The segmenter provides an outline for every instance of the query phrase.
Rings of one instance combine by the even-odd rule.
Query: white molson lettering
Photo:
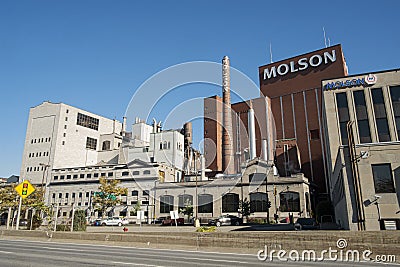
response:
[[[278,75],[283,76],[289,73],[289,71],[292,73],[300,71],[305,70],[310,66],[313,67],[317,67],[324,63],[325,65],[336,61],[336,51],[332,49],[332,53],[324,52],[323,55],[316,54],[311,56],[310,58],[302,58],[297,61],[297,65],[295,61],[290,61],[289,65],[285,63],[280,64],[278,67],[274,66],[269,69],[268,68],[264,69],[264,80],[271,79],[269,78],[274,78]]]

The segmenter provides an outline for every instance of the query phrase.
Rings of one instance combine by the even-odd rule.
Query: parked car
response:
[[[295,224],[294,225],[295,230],[314,230],[319,229],[319,225],[315,219],[313,218],[298,218]]]
[[[162,224],[162,221],[166,219],[168,217],[158,217],[160,218],[157,218],[151,222],[154,224]]]
[[[243,224],[243,219],[233,215],[225,215],[221,216],[216,219],[210,220],[208,224],[210,225],[214,225],[218,227],[222,225],[234,225],[238,226]]]
[[[161,225],[165,226],[166,225],[171,225],[169,226],[175,225],[175,219],[171,219],[171,217],[170,216],[166,217],[163,221],[162,219]],[[184,225],[184,218],[180,218],[176,219],[177,226],[178,225]]]
[[[91,225],[94,226],[101,226],[102,219],[97,219],[93,221],[92,221]]]
[[[104,226],[117,226],[128,225],[129,223],[129,221],[125,219],[122,219],[118,217],[111,217],[104,219],[101,221],[101,225]]]

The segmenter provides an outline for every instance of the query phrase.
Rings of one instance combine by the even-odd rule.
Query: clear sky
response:
[[[152,75],[170,66],[180,63],[199,60],[219,62],[225,54],[231,58],[231,65],[247,75],[258,85],[258,67],[270,63],[269,44],[272,43],[273,60],[276,61],[319,49],[324,48],[323,26],[331,44],[342,44],[350,74],[400,68],[400,35],[398,13],[400,9],[400,1],[195,1],[61,0],[57,1],[32,0],[28,1],[10,0],[0,0],[0,135],[0,177],[8,177],[13,174],[19,175],[29,109],[46,100],[66,103],[106,117],[121,119],[135,90]],[[206,96],[220,91],[207,85],[188,87],[187,92],[193,92],[193,97]],[[201,129],[197,129],[197,136],[202,135]]]

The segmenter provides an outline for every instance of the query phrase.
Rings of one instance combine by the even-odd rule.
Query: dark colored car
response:
[[[315,219],[313,218],[298,218],[295,224],[294,223],[295,230],[314,230],[319,229],[319,225]]]
[[[169,226],[175,225],[175,219],[170,219],[172,218],[168,216],[167,218],[162,221],[161,225],[165,226],[166,225],[171,225]],[[178,225],[184,225],[184,218],[180,218],[176,219],[177,226]]]
[[[210,220],[208,224],[210,225],[214,225],[218,227],[222,225],[233,225],[238,226],[243,224],[243,219],[233,215],[225,215],[221,216],[216,219]]]
[[[154,224],[162,224],[162,221],[166,219],[166,217],[158,217],[160,218],[157,218],[151,222]]]
[[[91,224],[93,226],[101,226],[101,223],[102,219],[98,219],[94,220]]]

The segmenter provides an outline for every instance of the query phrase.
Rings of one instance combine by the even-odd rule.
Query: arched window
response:
[[[239,195],[234,193],[228,193],[222,197],[222,212],[238,212],[239,208]]]
[[[111,142],[109,141],[104,141],[102,145],[102,149],[103,151],[106,150],[110,150],[111,148]]]
[[[258,192],[256,193],[251,193],[250,196],[250,209],[251,213],[256,212],[267,212],[267,194],[265,193]]]
[[[178,210],[181,211],[179,210],[183,209],[188,206],[192,206],[193,208],[193,196],[188,194],[178,195]]]
[[[213,213],[213,196],[209,194],[202,194],[198,196],[198,213]]]
[[[295,192],[281,192],[280,195],[280,211],[285,212],[300,212],[300,202],[299,193]]]
[[[174,197],[170,195],[163,195],[165,196],[160,196],[160,213],[168,213],[173,210],[174,204],[173,206],[174,201]]]
[[[167,149],[167,142],[165,140],[163,143],[163,149]]]

